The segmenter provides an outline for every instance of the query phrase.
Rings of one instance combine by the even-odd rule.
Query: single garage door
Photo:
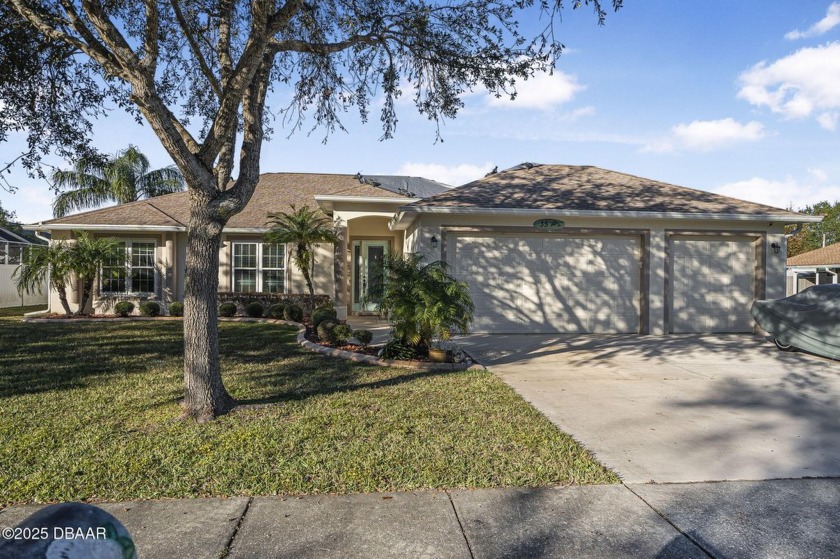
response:
[[[750,315],[750,305],[754,299],[756,254],[754,239],[695,239],[674,237],[671,241],[672,266],[671,271],[671,330],[678,333],[697,332],[747,332],[753,329],[753,321]]]
[[[637,333],[640,325],[640,239],[636,237],[588,237],[490,234],[476,235],[450,236],[447,260],[452,264],[456,276],[468,283],[476,309],[472,332],[499,333]]]

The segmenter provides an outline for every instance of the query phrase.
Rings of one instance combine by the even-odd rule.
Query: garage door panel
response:
[[[453,257],[459,277],[469,283],[476,308],[473,332],[581,332],[639,332],[639,298],[640,275],[638,239],[629,237],[580,238],[557,236],[528,236],[520,238],[499,235],[491,236],[457,238],[454,244],[456,251]],[[472,277],[462,271],[471,271]]]
[[[748,309],[754,297],[755,249],[751,240],[697,240],[676,238],[671,240],[671,329],[675,332],[740,332],[751,331],[753,323]]]

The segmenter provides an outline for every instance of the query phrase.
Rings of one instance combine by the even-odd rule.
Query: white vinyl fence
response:
[[[24,253],[31,245],[22,243],[0,240],[0,308],[35,305],[46,305],[48,294],[46,280],[40,293],[19,295],[16,288],[16,284],[13,278],[13,274],[20,264]]]

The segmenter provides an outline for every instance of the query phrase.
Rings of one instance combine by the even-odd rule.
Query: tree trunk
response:
[[[87,306],[93,286],[93,279],[82,278],[81,282],[82,290],[81,298],[79,306],[75,314],[79,316],[83,315]]]
[[[235,401],[227,392],[222,382],[219,355],[217,305],[219,253],[223,220],[213,218],[206,203],[193,193],[191,204],[191,218],[187,236],[184,312],[184,370],[185,392],[183,417],[191,417],[200,422],[207,421],[227,412],[235,405]]]
[[[70,308],[66,292],[66,288],[64,284],[56,284],[56,290],[58,294],[60,302],[65,312],[66,316],[70,316],[73,314]]]
[[[301,269],[303,275],[310,295],[309,316],[311,317],[314,312],[315,308],[315,303],[314,288],[308,266],[303,266]]]

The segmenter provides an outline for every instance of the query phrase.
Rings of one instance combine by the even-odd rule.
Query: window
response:
[[[285,246],[280,244],[256,243],[241,242],[243,243],[233,243],[233,291],[247,293],[256,292],[283,293],[285,286]]]
[[[156,247],[155,242],[125,242],[120,244],[126,249],[124,255],[105,261],[102,266],[101,289],[102,293],[156,293],[156,286],[155,251]]]

